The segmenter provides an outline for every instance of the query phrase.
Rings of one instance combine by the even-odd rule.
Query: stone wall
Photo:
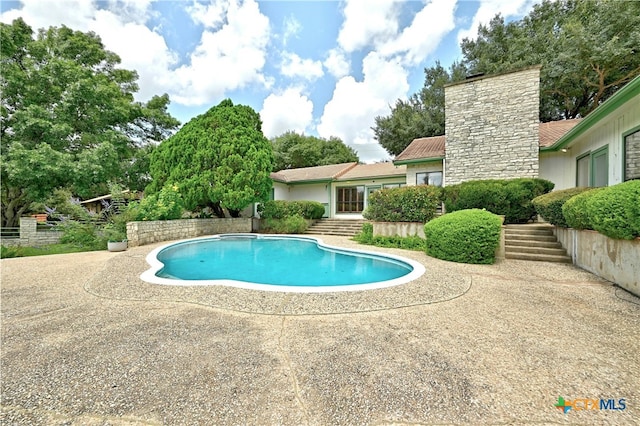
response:
[[[484,76],[471,79],[445,87],[445,148],[446,152],[445,171],[446,185],[456,184],[464,181],[482,179],[497,179],[523,177],[538,177],[539,135],[539,107],[540,67],[531,67],[520,71],[493,76]]]
[[[58,244],[63,232],[50,230],[37,230],[37,220],[33,217],[21,217],[19,225],[19,238],[2,238],[1,245],[9,246],[40,247],[53,244]]]
[[[403,237],[418,236],[425,239],[424,227],[424,223],[418,222],[372,222],[373,228],[373,236],[398,236]]]
[[[213,235],[225,233],[247,233],[252,231],[252,218],[233,218],[223,219],[213,218],[211,219],[185,219],[165,221],[147,221],[131,222],[127,223],[127,236],[130,247],[140,246],[157,242],[190,238],[207,235]]]
[[[619,240],[610,238],[595,231],[569,229],[555,226],[555,234],[562,245],[572,258],[575,265],[616,284],[635,294],[640,296],[640,237],[633,240]]]

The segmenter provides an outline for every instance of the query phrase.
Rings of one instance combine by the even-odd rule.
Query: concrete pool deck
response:
[[[1,260],[1,424],[153,425],[158,424],[284,424],[288,425],[381,424],[633,424],[640,415],[640,299],[595,276],[570,265],[507,260],[488,266],[464,265],[432,259],[421,253],[361,246],[343,237],[320,237],[326,244],[399,254],[424,263],[427,273],[410,284],[365,292],[314,294],[277,293],[218,287],[179,288],[148,284],[137,278],[147,267],[144,256],[158,245],[136,247],[122,253],[96,252]],[[553,406],[561,395],[565,400],[592,399],[625,399],[626,410],[570,410],[566,415]]]

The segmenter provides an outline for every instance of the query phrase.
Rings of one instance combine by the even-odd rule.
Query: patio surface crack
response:
[[[289,372],[289,376],[297,403],[302,411],[306,424],[309,424],[309,416],[308,409],[303,400],[300,391],[299,384],[288,353],[285,349],[283,344],[285,328],[286,316],[283,316],[282,318],[280,334],[278,340],[278,345],[283,355],[285,362],[286,367]]]

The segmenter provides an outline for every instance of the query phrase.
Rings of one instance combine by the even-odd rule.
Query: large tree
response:
[[[235,105],[228,99],[187,123],[174,135],[159,145],[151,155],[150,169],[153,180],[145,192],[152,194],[158,192],[167,185],[177,187],[183,198],[187,209],[192,210],[209,207],[220,217],[225,217],[224,208],[228,210],[232,217],[237,217],[242,209],[254,202],[267,200],[273,183],[269,176],[273,166],[273,154],[271,144],[262,133],[260,117],[250,106]]]
[[[425,69],[425,83],[421,91],[413,95],[407,100],[397,99],[395,106],[391,108],[391,115],[385,117],[379,116],[375,118],[376,125],[373,129],[377,140],[391,155],[399,155],[414,138],[442,135],[445,131],[444,108],[445,103],[444,86],[449,83],[462,79],[465,75],[465,68],[462,64],[454,63],[447,71],[438,61],[434,66]]]
[[[479,27],[477,38],[462,40],[461,45],[463,59],[448,72],[449,82],[462,80],[466,74],[492,74],[510,71],[532,65],[542,65],[541,82],[540,120],[544,122],[585,116],[615,92],[640,73],[640,1],[592,0],[588,1],[568,0],[549,1],[545,0],[521,20],[507,23],[497,14],[488,25]],[[442,67],[437,63],[432,67],[425,69],[425,84],[422,90],[407,101],[398,100],[389,117],[376,117],[375,133],[379,142],[392,154],[397,155],[416,137],[434,136],[444,133],[444,96],[441,90],[443,80],[429,78],[434,75],[442,75]],[[422,93],[434,93],[439,96],[423,100]]]
[[[72,30],[66,27],[39,30],[34,40],[31,28],[20,18],[9,24],[0,24],[0,85],[3,91],[0,106],[1,180],[1,226],[16,226],[19,216],[28,211],[31,202],[42,201],[57,188],[69,188],[80,197],[90,197],[107,192],[109,181],[126,184],[143,185],[148,171],[140,167],[148,150],[141,148],[154,141],[158,142],[180,124],[167,113],[168,96],[157,96],[146,103],[134,102],[133,94],[138,90],[136,72],[118,68],[120,57],[106,50],[97,35]]]
[[[307,136],[293,132],[288,132],[276,137],[271,140],[275,158],[274,171],[296,168],[345,163],[348,162],[358,162],[359,159],[354,149],[344,144],[338,137],[332,137],[329,139],[320,138],[313,136]]]

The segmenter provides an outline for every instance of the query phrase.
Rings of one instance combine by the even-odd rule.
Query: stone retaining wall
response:
[[[215,218],[210,219],[186,219],[163,221],[145,221],[131,222],[127,223],[127,236],[130,247],[151,244],[157,242],[167,241],[226,233],[247,233],[252,232],[252,218],[227,218],[223,219]]]
[[[21,217],[19,227],[19,238],[3,238],[1,244],[5,246],[15,246],[38,247],[59,243],[61,237],[63,233],[59,231],[45,230],[37,230],[37,219],[34,217]]]
[[[572,258],[574,264],[607,280],[617,284],[640,297],[640,237],[633,240],[619,240],[610,238],[598,232],[589,230],[579,230],[555,227],[555,234],[562,245]]]
[[[424,228],[424,223],[416,222],[372,222],[373,228],[373,236],[399,236],[401,237],[418,236],[425,239]]]

